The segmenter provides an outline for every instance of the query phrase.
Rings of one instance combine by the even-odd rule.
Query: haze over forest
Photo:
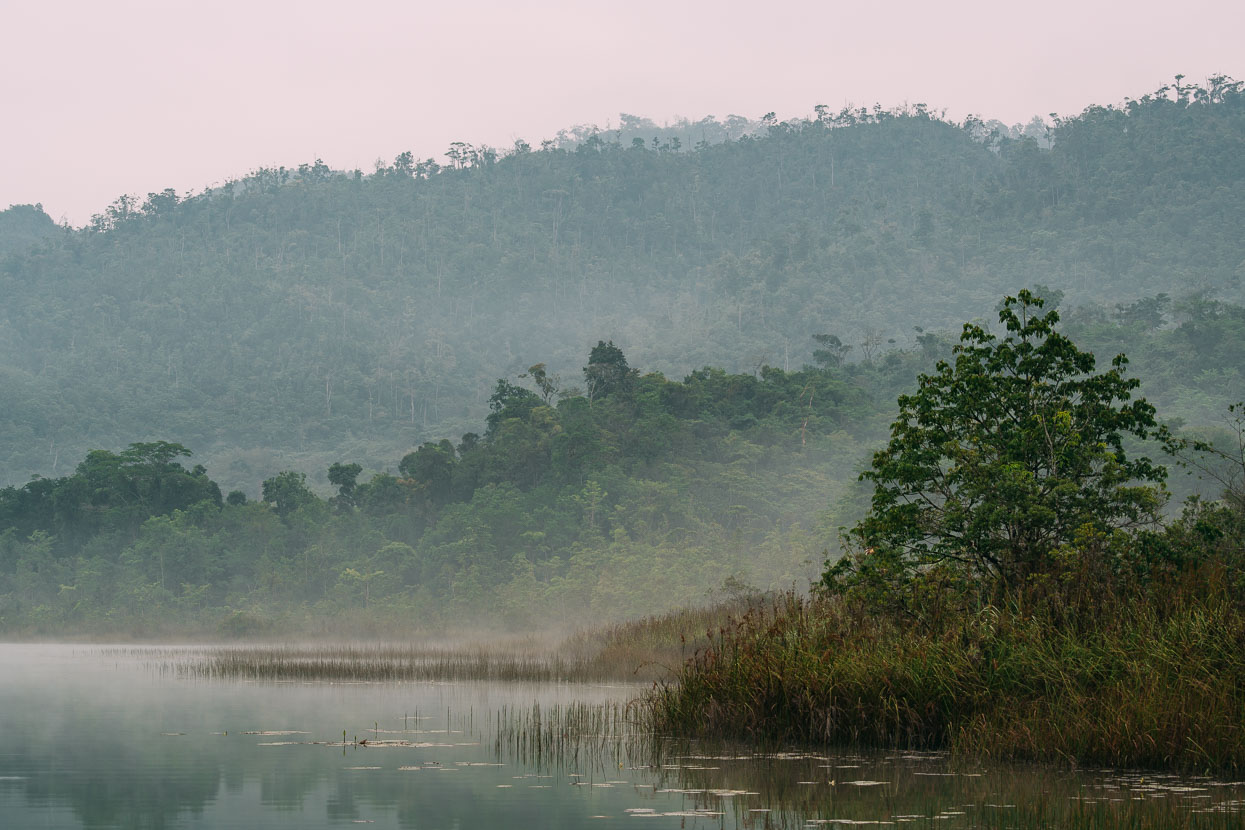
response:
[[[1127,303],[1155,295],[1240,302],[1245,248],[1240,235],[1242,108],[1235,86],[1223,81],[1165,91],[1055,121],[1048,134],[1003,137],[974,122],[953,125],[926,111],[846,111],[797,122],[688,125],[679,136],[647,124],[535,148],[522,143],[503,152],[457,145],[443,163],[402,156],[373,173],[331,171],[316,163],[262,171],[185,200],[170,192],[120,199],[79,232],[59,229],[37,208],[16,205],[0,215],[3,370],[0,464],[7,484],[66,472],[86,449],[165,437],[185,443],[227,483],[254,491],[260,479],[287,465],[318,472],[343,453],[381,470],[404,448],[479,427],[494,381],[541,361],[573,386],[587,348],[600,339],[617,342],[634,365],[676,377],[705,364],[750,372],[765,364],[794,369],[811,360],[813,334],[832,333],[854,348],[848,360],[866,362],[915,345],[916,327],[935,332],[990,314],[1003,293],[1038,283],[1064,292],[1064,306]]]
[[[354,602],[360,589],[425,607],[450,594],[468,608],[507,587],[505,613],[522,620],[552,595],[616,617],[649,609],[729,574],[763,585],[808,575],[853,509],[852,477],[892,414],[895,396],[947,354],[963,320],[990,320],[1002,296],[1032,286],[1062,311],[1065,326],[1104,360],[1123,350],[1161,416],[1195,427],[1212,425],[1241,393],[1245,335],[1245,99],[1240,82],[1218,77],[1011,128],[973,118],[955,124],[926,107],[817,109],[812,118],[780,122],[771,117],[659,125],[628,115],[617,130],[567,129],[556,141],[498,149],[455,143],[440,161],[403,154],[368,171],[334,171],[318,160],[254,173],[189,197],[170,190],[120,198],[82,229],[59,227],[38,206],[16,205],[0,216],[0,455],[10,564],[41,556],[59,565],[24,584],[14,563],[6,596],[42,596],[44,618],[10,599],[10,618],[59,625],[160,587],[147,613],[184,613]],[[624,593],[661,556],[671,577],[659,598]],[[137,477],[161,483],[162,502],[118,496]],[[256,533],[272,541],[266,563],[243,561],[238,553]],[[174,577],[159,549],[200,557]],[[603,557],[617,565],[609,583],[590,582]],[[47,515],[30,509],[38,475]],[[193,513],[209,503],[226,519]],[[600,365],[619,372],[601,387]],[[81,591],[73,604],[55,586]]]

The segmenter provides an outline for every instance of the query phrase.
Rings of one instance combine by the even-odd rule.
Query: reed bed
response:
[[[569,768],[604,772],[642,761],[647,767],[658,757],[659,745],[647,729],[647,724],[636,717],[636,712],[625,702],[590,703],[573,703],[499,708],[496,713],[495,748],[498,756],[534,768]]]
[[[746,600],[705,608],[685,609],[629,622],[603,626],[558,640],[538,637],[494,638],[462,644],[391,643],[387,644],[253,645],[192,650],[144,649],[138,652],[159,663],[162,669],[200,678],[294,681],[376,682],[395,681],[606,682],[651,682],[671,677],[695,650],[708,644],[710,633],[751,606]]]
[[[280,646],[225,648],[210,651],[200,659],[182,663],[179,669],[185,674],[198,677],[280,681],[382,682],[386,681],[465,681],[585,682],[611,679],[593,660],[532,652],[500,652],[484,647],[464,649],[390,645],[339,645],[335,646]]]
[[[669,681],[657,685],[644,701],[654,729],[689,736],[899,748],[945,748],[966,756],[1193,770],[1245,769],[1245,612],[1235,591],[1211,578],[1195,585],[1108,601],[1095,597],[1091,615],[1063,608],[1057,613],[1023,598],[966,612],[915,618],[866,611],[843,601],[786,596],[727,625]]]
[[[633,784],[638,769],[642,787],[683,796],[680,815],[733,816],[737,827],[805,828],[865,825],[1022,830],[1044,828],[1227,830],[1245,825],[1245,783],[1216,781],[1206,777],[1096,769],[1072,771],[1061,767],[971,763],[950,753],[819,752],[807,749],[759,749],[755,744],[709,740],[693,741],[656,736],[633,704],[610,703],[506,707],[495,713],[496,756],[540,772],[559,772],[581,787]],[[858,787],[861,779],[869,779],[878,786]]]

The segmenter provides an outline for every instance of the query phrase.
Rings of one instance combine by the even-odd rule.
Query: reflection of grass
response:
[[[670,677],[696,648],[708,644],[709,634],[746,609],[746,604],[737,603],[710,608],[690,609],[579,633],[557,644],[528,637],[501,638],[461,645],[367,644],[252,646],[213,648],[190,660],[174,661],[180,671],[194,676],[279,681],[297,680],[370,681],[457,680],[544,682],[622,680],[645,682]]]
[[[647,700],[658,729],[687,735],[755,738],[887,747],[945,747],[968,755],[1191,769],[1227,769],[1245,767],[1245,614],[1229,590],[1203,586],[1194,591],[1175,588],[1161,599],[1134,597],[1106,605],[1088,626],[1034,607],[986,606],[981,611],[915,619],[869,613],[838,602],[804,600],[791,595],[767,609],[754,609],[720,633],[683,668],[673,682],[656,688]]]
[[[736,827],[799,828],[868,825],[955,828],[1083,828],[1157,830],[1164,828],[1237,828],[1245,822],[1245,784],[1213,784],[1206,779],[1100,770],[1074,772],[1062,767],[992,764],[986,768],[945,753],[838,754],[801,750],[761,751],[752,744],[686,741],[655,736],[633,710],[618,703],[502,708],[495,714],[497,758],[526,765],[537,779],[540,772],[559,772],[581,787],[631,787],[654,796],[629,811],[636,814],[676,816],[733,815]]]
[[[554,766],[581,766],[588,770],[607,769],[616,758],[650,757],[655,744],[631,717],[626,704],[618,702],[597,704],[577,703],[541,706],[535,703],[529,707],[503,707],[497,711],[495,745],[498,755],[538,769]]]

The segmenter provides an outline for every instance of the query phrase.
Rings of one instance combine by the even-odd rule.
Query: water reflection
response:
[[[710,746],[662,740],[637,729],[635,712],[626,705],[635,688],[605,686],[450,684],[262,684],[190,681],[115,654],[82,648],[3,646],[0,657],[0,827],[334,827],[361,822],[408,828],[633,826],[750,828],[864,826],[960,827],[1133,826],[1235,827],[1245,823],[1245,784],[1204,778],[1097,770],[1078,771],[965,762],[934,753],[757,752],[741,746]]]

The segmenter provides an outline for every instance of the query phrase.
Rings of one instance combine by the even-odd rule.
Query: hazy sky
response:
[[[1095,0],[1049,0],[1027,4],[971,0],[904,2],[758,0],[569,2],[563,0],[444,2],[357,0],[350,2],[240,2],[0,0],[0,98],[5,116],[0,139],[0,204],[41,202],[52,217],[80,225],[122,193],[198,190],[261,166],[292,165],[322,157],[333,168],[363,168],[409,149],[420,157],[439,156],[452,140],[506,147],[521,137],[535,143],[574,123],[616,121],[619,111],[663,120],[735,113],[755,118],[770,110],[785,118],[810,114],[814,105],[927,103],[958,119],[970,112],[1012,123],[1048,113],[1075,114],[1091,103],[1115,103],[1150,92],[1179,72],[1198,81],[1218,72],[1245,79],[1245,2],[1233,0],[1102,2]]]

